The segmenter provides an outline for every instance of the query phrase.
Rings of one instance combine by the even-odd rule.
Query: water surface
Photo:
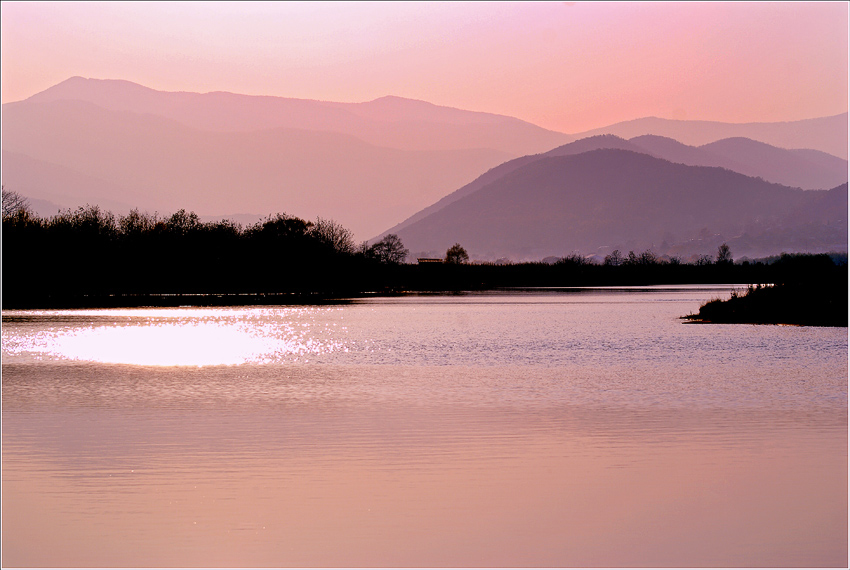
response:
[[[728,289],[679,287],[383,298],[320,306],[3,312],[3,565],[18,566],[847,566],[847,329],[738,325],[692,325],[678,320],[708,299],[728,296]]]

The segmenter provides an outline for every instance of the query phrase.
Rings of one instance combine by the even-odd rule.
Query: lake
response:
[[[2,566],[744,566],[848,566],[847,328],[685,324],[679,319],[712,298],[727,298],[731,285],[522,291],[359,299],[324,305],[202,308],[4,311],[2,334]]]

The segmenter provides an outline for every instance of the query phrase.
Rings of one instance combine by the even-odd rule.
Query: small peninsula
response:
[[[697,314],[681,317],[689,322],[702,323],[750,324],[770,324],[843,327],[848,326],[848,290],[847,267],[834,264],[826,255],[792,256],[786,254],[776,263],[783,267],[786,278],[784,282],[768,285],[752,285],[744,292],[733,291],[731,298],[725,300],[715,299],[701,306]]]

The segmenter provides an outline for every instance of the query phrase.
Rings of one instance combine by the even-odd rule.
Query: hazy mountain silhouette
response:
[[[487,170],[513,157],[546,150],[564,142],[568,137],[510,117],[459,110],[396,97],[386,97],[365,103],[339,103],[219,93],[173,93],[156,91],[127,81],[72,78],[26,100],[3,105],[3,149],[12,152],[4,157],[4,183],[33,198],[57,202],[56,196],[70,196],[84,203],[122,203],[149,210],[170,211],[184,207],[206,216],[242,212],[265,214],[281,211],[309,219],[319,216],[336,219],[363,240],[424,207]],[[82,184],[69,191],[63,168],[88,179],[90,192],[80,192]],[[37,174],[22,162],[25,156],[51,166]],[[32,179],[22,179],[25,172],[33,173]],[[6,170],[15,175],[6,182]]]
[[[683,165],[628,150],[602,148],[578,154],[544,156],[516,168],[397,232],[412,253],[441,253],[457,241],[478,258],[510,257],[514,259],[540,259],[549,255],[564,255],[576,250],[583,253],[653,249],[658,253],[688,254],[702,248],[711,254],[717,238],[731,242],[735,256],[777,253],[798,237],[794,231],[802,227],[810,239],[808,250],[847,248],[847,185],[828,191],[802,191],[719,168]],[[773,231],[772,241],[758,240]],[[745,236],[751,245],[734,239]]]
[[[742,137],[721,140],[701,146],[700,149],[727,159],[728,163],[719,165],[752,176],[758,176],[784,185],[806,189],[823,189],[832,188],[848,181],[848,161],[826,153],[810,149],[783,149]]]
[[[545,157],[572,155],[599,149],[620,149],[646,154],[672,162],[695,166],[709,166],[720,167],[788,186],[809,189],[821,189],[832,188],[847,181],[848,167],[847,161],[819,151],[809,150],[786,150],[747,139],[727,139],[699,147],[689,146],[670,138],[653,135],[644,135],[628,140],[610,134],[593,136],[566,144],[541,154],[514,159],[492,169],[472,182],[417,213],[382,234],[398,233],[404,228],[455,201],[480,189],[512,171]]]
[[[22,155],[82,174],[91,179],[91,194],[77,195],[82,202],[99,202],[103,196],[152,211],[174,211],[181,208],[194,209],[200,216],[239,212],[268,213],[283,211],[311,220],[319,216],[335,219],[364,239],[432,202],[510,156],[490,149],[465,149],[446,151],[416,151],[377,147],[345,134],[282,128],[247,132],[222,132],[202,131],[159,116],[108,110],[83,101],[55,101],[42,103],[22,102],[3,106],[3,148],[14,153],[4,157],[4,173],[24,170],[14,162]],[[49,195],[65,194],[66,177],[55,168],[42,173],[40,193],[34,190],[28,196],[47,200]]]
[[[674,120],[649,117],[627,121],[572,135],[573,140],[603,134],[613,134],[626,139],[631,139],[643,135],[652,134],[671,138],[688,145],[698,146],[729,138],[743,137],[786,149],[815,149],[846,160],[848,156],[848,112],[833,116],[786,122],[762,123],[728,123],[709,121]]]
[[[515,156],[541,152],[568,141],[568,135],[547,130],[512,117],[439,106],[427,102],[389,96],[362,103],[341,103],[267,96],[255,96],[221,92],[202,93],[157,91],[128,81],[91,79],[73,77],[26,100],[33,103],[67,100],[87,101],[109,110],[151,114],[171,119],[195,129],[228,132],[241,132],[281,128],[331,132],[351,135],[373,145],[409,150],[493,149]]]
[[[842,165],[818,150],[789,150],[782,159],[765,158],[764,148],[718,141],[731,136],[746,136],[788,148],[817,149],[846,157],[847,115],[787,123],[731,124],[647,118],[596,130],[634,136],[651,132],[694,144],[716,143],[714,148],[691,149],[658,140],[629,141],[610,136],[585,139],[565,144],[572,136],[546,130],[511,117],[455,109],[397,97],[383,97],[366,103],[342,103],[223,93],[161,92],[126,81],[72,78],[23,101],[3,105],[3,183],[33,199],[64,205],[75,200],[120,210],[131,206],[163,213],[186,207],[205,217],[244,212],[246,217],[282,211],[311,220],[318,216],[333,218],[352,230],[360,240],[409,217],[395,228],[407,227],[521,168],[542,159],[602,148],[633,150],[687,163],[717,165],[774,180],[781,174],[783,184],[825,188]],[[813,184],[801,165],[815,165],[823,181]],[[843,144],[843,153],[829,150],[837,140]],[[702,150],[701,158],[679,159],[669,154],[695,156]],[[773,166],[771,160],[783,160],[783,167]]]
[[[593,136],[567,144],[542,154],[541,156],[554,156],[574,154],[600,148],[610,148],[640,152],[673,162],[696,166],[716,166],[788,186],[814,190],[829,189],[848,181],[848,161],[821,151],[810,149],[785,149],[742,137],[723,139],[697,147],[684,144],[672,138],[655,135],[643,135],[626,140],[615,135],[607,134]]]

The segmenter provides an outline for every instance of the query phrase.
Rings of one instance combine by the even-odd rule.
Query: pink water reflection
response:
[[[532,415],[500,410],[391,408],[314,410],[301,408],[262,413],[182,412],[111,413],[78,411],[40,420],[38,447],[14,440],[32,419],[4,412],[3,563],[14,566],[259,566],[840,566],[846,564],[846,418],[819,419],[794,413],[778,416],[705,412],[693,425],[716,424],[710,438],[699,429],[685,429],[685,413],[639,414],[598,411],[598,419],[582,411],[558,410]],[[47,439],[63,449],[61,429],[70,422],[98,431],[79,433],[61,463],[42,452]]]
[[[378,300],[341,307],[147,310],[114,313],[91,311],[4,313],[2,384],[3,566],[847,566],[847,329],[684,325],[678,320],[715,292],[683,289],[679,291],[599,292],[563,295],[503,295]],[[186,342],[185,361],[168,353]]]

